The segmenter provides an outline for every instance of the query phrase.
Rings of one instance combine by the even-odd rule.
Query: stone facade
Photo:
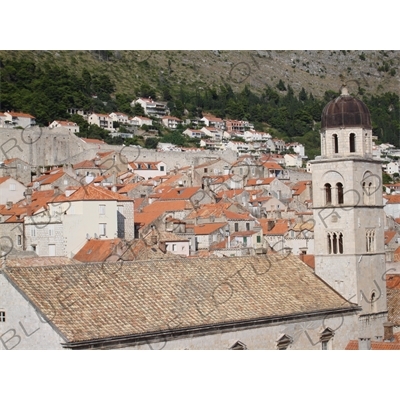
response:
[[[315,273],[350,301],[355,302],[362,307],[359,322],[359,337],[374,340],[383,339],[383,324],[386,320],[387,313],[386,296],[384,232],[385,218],[382,201],[382,181],[381,162],[372,158],[372,130],[352,124],[351,126],[329,127],[321,130],[321,148],[322,156],[311,162],[312,170],[315,246]],[[331,102],[347,102],[353,99],[347,94],[342,94],[339,98]],[[330,115],[323,115],[321,120],[330,122]],[[350,120],[349,114],[344,114],[343,120],[347,118]],[[339,117],[332,121],[342,121]]]

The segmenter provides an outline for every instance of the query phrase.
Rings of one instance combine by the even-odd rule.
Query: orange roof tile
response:
[[[33,118],[34,120],[35,117],[29,114],[20,112],[6,112],[9,114],[13,117],[31,118]]]
[[[120,243],[121,239],[116,238],[114,239],[89,239],[82,248],[78,252],[74,257],[74,259],[83,262],[87,263],[92,262],[102,262],[106,260],[114,253],[116,246]]]
[[[198,225],[192,225],[194,233],[197,235],[208,235],[220,229],[224,228],[227,224],[228,223],[223,222],[221,223],[209,223]],[[189,225],[186,226],[189,227]]]
[[[266,185],[271,183],[274,179],[276,179],[275,177],[272,177],[268,178],[263,178],[249,179],[247,182],[246,186],[247,186]]]
[[[385,244],[387,244],[395,237],[396,233],[396,231],[394,230],[388,230],[384,232]]]
[[[293,195],[299,195],[306,189],[307,185],[311,183],[311,181],[298,181],[300,182],[296,182],[292,187]]]
[[[63,194],[56,197],[50,202],[54,203],[61,202],[82,201],[98,200],[107,201],[115,200],[124,201],[134,201],[126,196],[113,192],[100,186],[96,186],[92,185],[83,186],[81,187],[68,197]]]
[[[400,350],[400,343],[394,342],[381,342],[371,341],[371,350]],[[350,340],[345,349],[346,350],[358,350],[358,340]]]
[[[169,211],[176,211],[188,209],[192,209],[193,207],[190,201],[184,200],[175,200],[171,201],[156,201],[151,204],[144,207],[142,211],[145,212],[150,212],[159,211],[161,215],[161,213]]]
[[[387,198],[387,204],[399,204],[400,202],[400,194],[391,194],[393,195],[383,196],[386,200]]]

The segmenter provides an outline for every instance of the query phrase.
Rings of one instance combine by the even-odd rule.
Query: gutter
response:
[[[195,327],[189,327],[157,331],[128,335],[87,340],[76,342],[71,342],[61,343],[63,348],[74,349],[116,348],[126,345],[137,344],[161,341],[165,343],[170,339],[174,339],[187,336],[199,336],[207,334],[220,333],[228,331],[243,329],[265,325],[272,325],[277,323],[293,321],[305,318],[334,316],[353,313],[358,311],[362,311],[362,307],[358,306],[347,307],[323,310],[299,314],[292,314],[285,316],[262,317],[250,320],[218,323],[203,325]]]

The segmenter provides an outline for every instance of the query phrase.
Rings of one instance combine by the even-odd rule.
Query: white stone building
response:
[[[46,203],[45,207],[39,209],[33,214],[25,217],[24,228],[27,249],[35,251],[40,256],[62,256],[73,257],[81,248],[89,238],[97,238],[104,239],[120,237],[129,240],[134,238],[133,200],[104,188],[90,185],[66,191],[65,195],[57,195]]]

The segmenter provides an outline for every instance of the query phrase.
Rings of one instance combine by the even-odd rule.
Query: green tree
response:
[[[279,91],[286,91],[286,88],[284,82],[280,79],[277,85],[276,86]]]
[[[160,141],[156,138],[152,137],[147,137],[145,141],[145,148],[150,149],[156,149],[159,142]]]

